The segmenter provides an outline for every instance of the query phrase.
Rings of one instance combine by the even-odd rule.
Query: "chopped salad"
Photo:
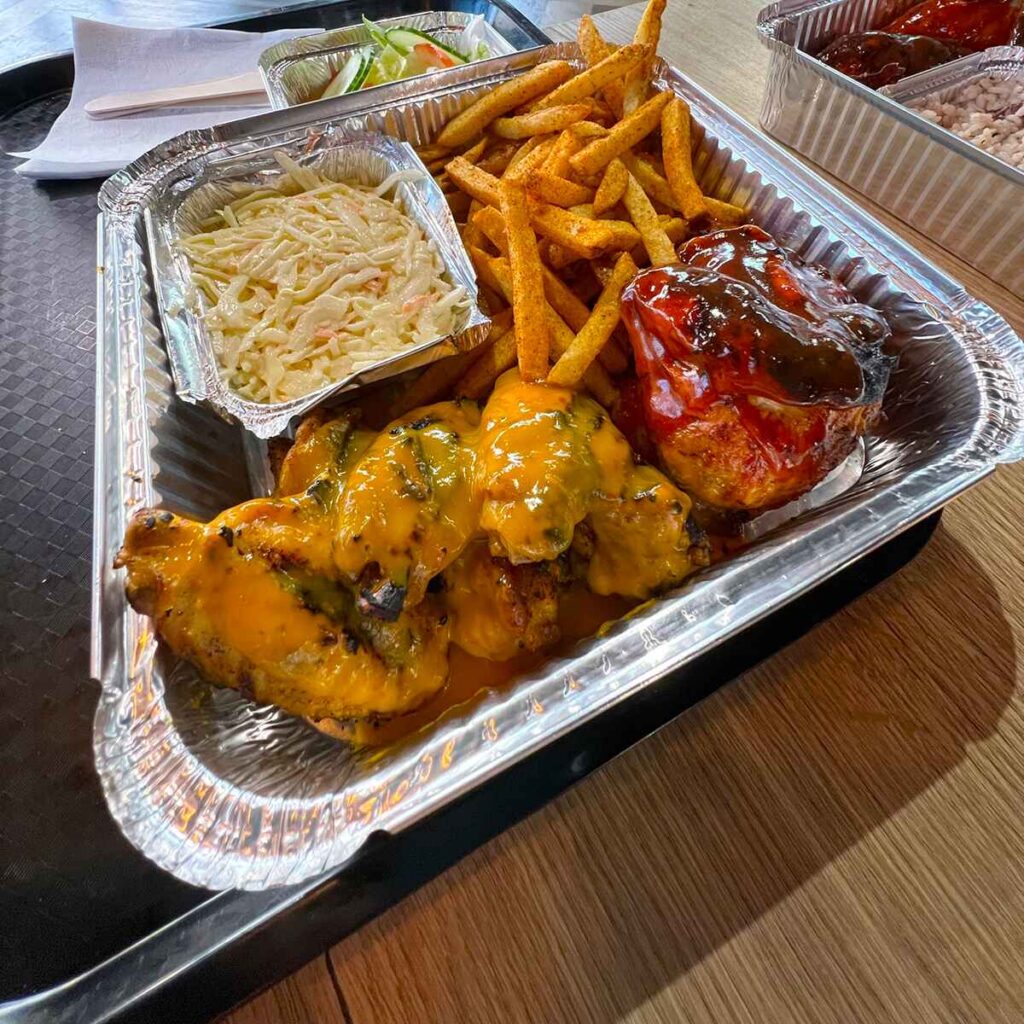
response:
[[[484,59],[491,55],[487,43],[477,39],[473,24],[468,25],[459,36],[458,45],[447,43],[435,36],[417,29],[401,26],[385,29],[363,16],[363,21],[372,42],[357,49],[347,56],[319,98],[328,98]]]

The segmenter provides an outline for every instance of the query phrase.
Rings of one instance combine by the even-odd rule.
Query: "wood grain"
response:
[[[949,508],[931,544],[904,571],[485,847],[270,992],[226,1018],[224,1024],[448,1022],[688,1022],[692,1024],[997,1024],[1024,1021],[1024,675],[1015,652],[1024,642],[1021,509],[1024,504],[1024,468],[1004,468]],[[754,0],[670,0],[660,52],[738,112],[756,122],[767,58],[754,37]],[[1024,331],[1024,304],[884,213],[881,217]],[[617,43],[630,38],[640,7],[598,16],[602,30]],[[348,1005],[342,1017],[335,979]]]

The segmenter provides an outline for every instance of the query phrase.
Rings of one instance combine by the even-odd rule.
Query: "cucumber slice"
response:
[[[409,53],[417,43],[428,42],[449,54],[460,64],[469,63],[469,57],[465,54],[444,43],[432,35],[413,28],[398,27],[387,31],[387,35],[389,43],[401,52]]]
[[[383,30],[374,22],[369,19],[364,15],[362,15],[362,21],[364,26],[369,34],[372,41],[379,47],[383,48],[388,46],[388,42],[387,33]]]
[[[362,48],[352,53],[322,93],[321,98],[331,98],[358,90],[365,80],[373,63],[372,50],[368,48]]]
[[[377,54],[364,84],[366,88],[399,80],[404,77],[406,68],[406,58],[392,46],[388,45]]]

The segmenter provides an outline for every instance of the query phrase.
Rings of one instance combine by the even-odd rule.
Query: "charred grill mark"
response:
[[[422,430],[435,423],[439,422],[439,418],[431,415],[425,415],[413,421],[408,425],[408,429],[418,431]]]
[[[305,493],[308,497],[312,498],[322,507],[326,507],[328,503],[333,487],[331,481],[326,477],[320,477],[311,484],[307,489]]]
[[[390,579],[382,575],[380,567],[377,563],[370,563],[360,576],[356,605],[359,612],[369,617],[391,622],[398,620],[403,608],[407,589],[399,585]]]

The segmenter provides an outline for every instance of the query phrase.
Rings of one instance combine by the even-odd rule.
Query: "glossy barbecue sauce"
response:
[[[951,61],[968,53],[967,49],[950,42],[919,35],[909,35],[884,31],[867,31],[848,34],[835,40],[818,54],[818,59],[839,71],[875,89],[898,81],[905,77]]]
[[[663,442],[692,419],[704,416],[715,403],[730,402],[739,410],[745,425],[767,445],[782,441],[786,423],[775,408],[757,398],[784,406],[843,408],[874,404],[881,400],[888,373],[888,360],[880,350],[889,333],[883,317],[874,309],[856,303],[846,288],[819,269],[796,262],[762,229],[749,225],[694,238],[681,249],[679,265],[649,269],[639,274],[623,293],[622,312],[634,349],[643,400],[645,424],[655,444]],[[813,431],[804,434],[802,444],[809,446],[818,440]]]
[[[978,51],[1010,42],[1019,14],[1019,6],[1011,0],[925,0],[884,26],[885,31],[930,37],[961,46],[971,51]]]

